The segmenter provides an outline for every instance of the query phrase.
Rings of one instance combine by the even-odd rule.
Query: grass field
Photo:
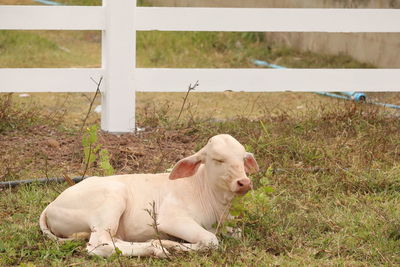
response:
[[[116,137],[101,134],[100,144],[111,152],[111,162],[118,173],[162,171],[170,167],[178,159],[203,145],[208,137],[218,133],[230,133],[241,141],[251,151],[255,153],[262,171],[252,177],[256,188],[242,204],[245,209],[239,217],[239,224],[245,234],[241,240],[235,240],[221,234],[222,247],[217,251],[200,254],[177,255],[170,260],[122,258],[124,266],[148,265],[163,266],[233,265],[242,266],[278,265],[287,266],[359,266],[396,265],[400,263],[399,246],[400,216],[398,207],[400,203],[399,132],[400,123],[398,118],[372,107],[337,102],[308,109],[301,113],[297,112],[265,113],[252,120],[242,117],[221,122],[207,121],[187,116],[177,124],[175,112],[166,116],[161,110],[142,117],[149,129],[139,136],[127,135]],[[32,263],[32,266],[114,266],[119,264],[116,256],[106,260],[87,256],[84,251],[85,243],[80,241],[58,244],[43,237],[38,229],[37,220],[41,210],[67,186],[51,184],[43,185],[34,184],[13,189],[3,189],[0,193],[1,229],[0,264],[4,266]],[[35,118],[30,124],[25,117],[17,129],[6,129],[1,133],[2,139],[10,139],[8,149],[1,148],[8,156],[9,174],[3,174],[3,179],[12,179],[13,170],[17,178],[58,174],[79,172],[83,170],[80,136],[65,123],[46,123],[46,117]],[[60,148],[53,147],[42,141],[50,137],[60,142]],[[89,174],[101,174],[99,167],[95,165],[89,170]],[[25,160],[30,168],[12,169]],[[269,189],[267,194],[259,194],[260,190]]]
[[[175,255],[171,260],[127,258],[115,255],[108,259],[87,256],[84,241],[57,243],[43,237],[38,226],[38,217],[43,208],[66,188],[66,184],[33,184],[0,190],[0,266],[232,266],[398,266],[400,262],[400,121],[398,112],[369,105],[357,104],[323,97],[309,93],[245,93],[237,92],[209,93],[195,92],[190,94],[181,119],[177,119],[183,100],[184,93],[137,93],[137,124],[145,130],[137,135],[130,134],[115,136],[98,131],[96,144],[109,152],[111,164],[116,174],[150,172],[160,172],[169,168],[179,159],[196,151],[212,136],[219,133],[230,133],[255,154],[261,169],[260,173],[253,175],[255,190],[239,201],[239,215],[235,223],[243,230],[243,237],[237,240],[220,233],[221,247],[212,252]],[[22,99],[18,94],[0,94],[0,181],[45,177],[81,176],[85,168],[83,133],[79,131],[93,95],[73,93],[54,94],[38,93]],[[149,32],[138,34],[138,67],[254,67],[249,60],[255,58],[290,67],[352,68],[374,67],[343,55],[331,56],[297,51],[270,43],[259,33],[166,33]],[[100,33],[93,31],[0,31],[0,67],[95,67],[100,65]],[[399,93],[368,95],[384,102],[400,103]],[[104,175],[99,157],[87,171],[88,175]],[[99,124],[99,115],[92,112],[85,126]]]

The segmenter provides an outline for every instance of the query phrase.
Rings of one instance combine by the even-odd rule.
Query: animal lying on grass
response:
[[[218,246],[218,241],[212,226],[224,217],[234,196],[246,194],[252,187],[252,183],[245,173],[258,172],[258,165],[252,154],[245,151],[244,147],[230,135],[218,135],[211,138],[203,148],[193,155],[179,161],[174,167],[171,173],[122,175],[106,177],[91,177],[67,189],[45,208],[40,217],[39,221],[42,232],[49,237],[56,240],[70,240],[78,235],[85,234],[90,237],[86,248],[89,253],[107,257],[113,254],[117,247],[124,256],[149,256],[164,257],[171,250],[178,251],[199,250]],[[154,227],[154,222],[148,212],[154,202],[154,211],[157,215],[158,237]],[[189,243],[177,243],[177,238]]]

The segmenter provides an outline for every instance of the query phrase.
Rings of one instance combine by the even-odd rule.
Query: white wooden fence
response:
[[[400,9],[285,9],[219,8],[186,8],[136,7],[135,0],[104,0],[102,6],[0,6],[0,30],[102,30],[102,68],[0,68],[0,92],[95,92],[95,87],[90,77],[98,79],[103,75],[104,79],[102,89],[102,129],[111,132],[132,132],[135,128],[135,91],[152,92],[156,91],[173,92],[186,91],[189,84],[199,80],[198,91],[210,91],[214,92],[228,90],[253,92],[270,91],[398,91],[400,87],[400,69],[215,69],[193,69],[135,68],[136,38],[136,31],[204,31],[299,32],[400,32]]]

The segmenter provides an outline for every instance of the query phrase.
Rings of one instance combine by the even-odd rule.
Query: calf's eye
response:
[[[214,159],[212,160],[219,164],[224,163],[224,160],[218,159]]]

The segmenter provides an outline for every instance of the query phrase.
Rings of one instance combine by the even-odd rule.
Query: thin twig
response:
[[[155,208],[155,200],[148,204],[150,204],[152,208],[151,209],[145,209],[145,211],[149,214],[153,221],[153,223],[149,225],[152,226],[156,234],[156,238],[157,238],[159,242],[163,252],[168,259],[170,259],[170,258],[163,245],[161,240],[160,233],[158,228],[157,215]]]
[[[177,120],[178,122],[182,113],[187,99],[190,92],[191,91],[195,90],[196,87],[199,86],[199,81],[197,80],[195,84],[192,87],[191,83],[189,86],[186,94],[183,101],[179,114],[177,118]]]
[[[99,247],[103,246],[107,246],[109,244],[105,243],[100,243],[102,244],[99,244],[89,251],[88,252],[89,254]]]
[[[95,83],[96,83],[97,86],[95,94],[91,102],[87,113],[84,119],[81,127],[79,132],[82,133],[82,131],[85,125],[90,113],[95,100],[97,96],[100,92],[100,86],[103,79],[103,77],[100,78],[99,82],[97,82],[91,77],[90,79]]]
[[[55,121],[57,118],[59,122],[65,115],[67,111],[66,107],[65,109],[66,104],[70,97],[68,94],[64,99],[63,103],[62,103],[58,109],[53,111],[45,117],[50,121]],[[55,117],[58,116],[58,118]]]
[[[83,180],[89,167],[91,157],[92,151],[92,143],[89,144],[88,158],[87,158],[84,171],[82,175],[82,178]]]
[[[50,179],[48,175],[48,159],[47,155],[44,155],[45,159],[45,175],[46,183],[49,183],[50,181]],[[56,187],[52,187],[53,190],[60,194],[61,194],[61,190],[60,192]]]
[[[378,253],[382,258],[382,259],[391,265],[393,265],[393,262],[391,261],[386,257],[382,254],[378,248],[376,248],[376,250]]]
[[[119,248],[116,247],[113,236],[112,237],[111,230],[109,229],[107,229],[108,234],[109,233],[115,252],[116,251],[118,263],[119,263],[120,267],[123,267],[124,266],[122,262],[121,261],[120,256],[120,252]]]
[[[70,187],[71,186],[75,185],[75,183],[68,175],[64,173],[63,176],[63,177]]]
[[[86,264],[85,265],[88,263],[85,261],[83,262],[72,263],[68,265],[66,265],[66,267],[70,267],[80,265]]]
[[[163,139],[165,139],[165,133],[163,133],[164,138],[160,138],[160,136],[157,136],[156,140],[159,150],[161,154],[160,158],[157,164],[155,164],[155,168],[154,170],[155,172],[159,172],[161,168],[163,162],[167,156],[170,152],[166,152],[166,151],[167,150],[163,149],[161,141]]]
[[[92,107],[97,96],[100,92],[100,86],[103,79],[101,76],[99,82],[95,81],[91,76],[90,78],[97,86],[95,94],[92,100],[91,101],[88,111],[84,119],[80,129],[78,135],[80,138],[82,136],[83,130],[86,124],[86,122],[90,114]],[[76,160],[77,154],[75,153],[73,153],[71,160],[72,162]],[[75,147],[74,150],[78,150],[78,147],[79,143],[75,143]],[[85,172],[85,175],[86,171],[85,169]],[[84,176],[83,174],[83,178]]]

